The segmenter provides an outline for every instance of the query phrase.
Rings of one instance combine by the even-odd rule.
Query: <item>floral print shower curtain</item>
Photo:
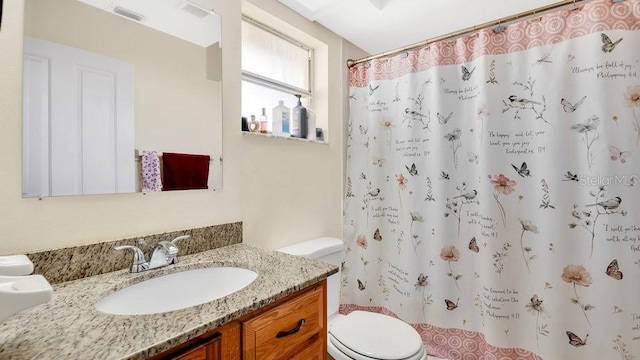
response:
[[[350,69],[350,122],[348,130],[345,224],[346,251],[342,271],[341,313],[362,309],[390,314],[412,324],[421,334],[429,354],[451,359],[640,359],[640,175],[640,0],[596,0],[497,28],[484,29],[468,37],[436,43],[387,58],[375,59]]]

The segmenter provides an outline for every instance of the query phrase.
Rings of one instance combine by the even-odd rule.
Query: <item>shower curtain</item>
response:
[[[640,205],[640,81],[640,0],[598,0],[496,28],[487,28],[465,38],[443,41],[387,58],[373,60],[350,68],[350,121],[348,130],[345,223],[346,252],[342,266],[342,314],[361,309],[389,314],[410,323],[419,331],[429,354],[450,359],[640,359]]]

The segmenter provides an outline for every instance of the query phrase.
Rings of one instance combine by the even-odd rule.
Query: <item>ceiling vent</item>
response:
[[[181,9],[186,12],[201,19],[211,14],[212,12],[201,7],[191,3],[192,2],[184,1],[182,6]]]
[[[142,22],[145,20],[145,16],[144,16],[133,11],[132,11],[120,6],[116,6],[113,8],[113,12],[122,16],[126,17],[135,21]]]

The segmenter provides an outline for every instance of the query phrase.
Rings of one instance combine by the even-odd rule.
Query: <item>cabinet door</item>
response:
[[[178,346],[150,359],[152,360],[240,360],[241,353],[240,350],[240,323],[236,321],[225,325],[188,342]]]
[[[222,333],[220,348],[218,358],[214,357],[213,359],[230,360],[241,360],[241,326],[239,321],[235,321],[225,325],[218,329]]]
[[[311,343],[316,341],[312,338],[319,338],[321,349],[323,345],[323,339],[322,335],[326,331],[324,321],[325,307],[323,286],[317,286],[243,323],[243,348],[244,360],[276,360],[287,359],[306,349],[305,343]]]

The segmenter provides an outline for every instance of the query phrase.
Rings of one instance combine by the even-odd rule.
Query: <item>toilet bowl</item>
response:
[[[347,315],[338,315],[340,283],[340,271],[327,279],[327,302],[328,326],[327,343],[328,353],[336,360],[427,360],[427,356],[419,333],[405,322],[390,316],[366,311],[354,311]],[[341,239],[331,238],[318,238],[297,243],[278,249],[277,251],[307,258],[326,262],[341,267],[343,243]]]

